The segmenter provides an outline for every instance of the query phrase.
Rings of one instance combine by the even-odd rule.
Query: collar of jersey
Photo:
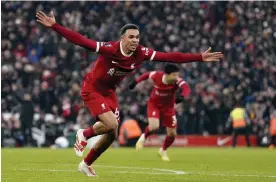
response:
[[[133,53],[133,52],[129,54],[126,54],[123,50],[122,46],[122,42],[120,40],[120,50],[122,55],[126,57],[130,57]]]

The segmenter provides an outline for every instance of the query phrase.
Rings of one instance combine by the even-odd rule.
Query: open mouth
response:
[[[136,49],[137,47],[137,45],[131,45],[132,50],[133,49]]]

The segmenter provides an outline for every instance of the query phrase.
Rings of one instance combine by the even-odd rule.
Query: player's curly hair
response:
[[[120,35],[126,34],[124,33],[129,29],[134,29],[139,30],[139,27],[137,25],[133,24],[127,24],[123,26],[120,31]]]
[[[179,72],[180,69],[179,68],[177,65],[169,63],[168,62],[165,66],[164,72],[167,74],[170,74],[175,72]]]

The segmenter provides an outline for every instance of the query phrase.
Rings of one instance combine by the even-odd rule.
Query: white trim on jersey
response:
[[[179,78],[177,78],[177,84],[179,84],[183,81],[185,81],[183,79]]]
[[[157,71],[153,71],[149,74],[149,78],[153,78],[152,77],[156,72]]]
[[[133,52],[129,53],[131,54],[126,54],[123,50],[122,46],[122,42],[120,40],[120,51],[123,56],[128,57],[132,56]]]
[[[156,52],[155,50],[152,54],[151,59],[150,57],[150,61],[152,61],[154,59]]]
[[[100,44],[98,41],[96,47],[96,52],[99,52]]]
[[[167,84],[165,77],[165,73],[162,77],[162,83],[167,85],[168,83]]]
[[[187,83],[183,80],[177,85],[180,87],[184,84]]]

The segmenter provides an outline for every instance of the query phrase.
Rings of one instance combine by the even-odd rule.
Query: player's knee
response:
[[[155,131],[159,129],[159,124],[152,124],[150,125],[149,126],[149,130],[151,131]]]
[[[108,130],[108,131],[116,133],[116,132],[118,128],[118,123],[116,119],[114,121],[110,121],[107,126]]]
[[[171,137],[175,137],[177,134],[177,132],[175,131],[171,131],[167,132],[167,135]]]

